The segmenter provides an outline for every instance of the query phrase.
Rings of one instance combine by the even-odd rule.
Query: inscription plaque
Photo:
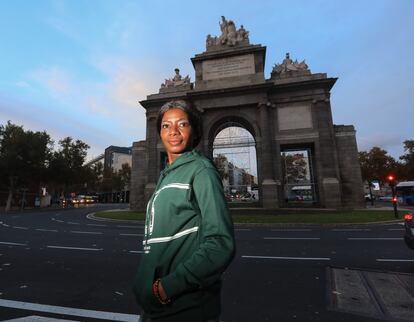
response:
[[[247,75],[255,73],[254,56],[253,54],[248,54],[246,55],[211,60],[207,60],[202,62],[203,80],[211,80],[224,78],[229,77],[240,76]]]
[[[282,108],[278,108],[278,120],[279,130],[288,130],[301,129],[312,128],[312,120],[311,109],[308,105],[306,106],[291,106]]]

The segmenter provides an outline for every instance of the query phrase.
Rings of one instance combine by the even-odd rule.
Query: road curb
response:
[[[136,220],[124,220],[118,219],[95,217],[96,212],[93,212],[86,215],[86,218],[91,220],[103,222],[109,222],[128,223],[135,224],[140,223],[144,223],[144,221]],[[104,211],[106,212],[121,211],[123,210],[112,210],[110,211]]]
[[[377,222],[359,223],[326,223],[322,224],[310,223],[235,223],[234,226],[237,227],[298,227],[328,227],[347,226],[351,226],[364,225],[362,226],[371,225],[377,225],[402,223],[404,219],[397,219],[399,220],[381,221]],[[95,217],[96,212],[93,212],[86,215],[87,218],[91,220],[100,221],[127,223],[135,224],[138,223],[144,223],[144,220],[126,220],[107,218]],[[121,211],[117,210],[113,209],[104,212],[108,212]]]

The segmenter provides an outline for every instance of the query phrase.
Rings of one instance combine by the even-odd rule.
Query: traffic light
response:
[[[398,214],[397,207],[398,199],[396,191],[396,178],[393,174],[389,174],[387,177],[387,181],[392,192],[392,202],[394,210],[395,218],[398,218]]]
[[[396,184],[396,179],[394,175],[388,175],[387,177],[387,181],[390,187],[394,187]]]

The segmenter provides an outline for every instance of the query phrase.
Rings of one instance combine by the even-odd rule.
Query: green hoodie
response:
[[[134,282],[134,293],[145,314],[156,321],[165,322],[180,321],[200,322],[219,317],[221,311],[220,306],[221,275],[230,263],[235,253],[235,248],[233,224],[224,197],[222,185],[218,172],[210,160],[194,150],[184,153],[162,171],[155,191],[148,203],[143,244],[144,252]],[[157,278],[161,278],[161,283],[167,295],[171,300],[170,304],[162,305],[152,293],[152,284]]]

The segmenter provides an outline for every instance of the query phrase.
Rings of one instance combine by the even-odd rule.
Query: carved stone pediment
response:
[[[164,83],[162,83],[160,88],[159,93],[165,93],[179,91],[183,91],[190,90],[193,88],[193,84],[191,82],[189,75],[183,78],[180,74],[178,68],[175,69],[175,74],[172,78],[168,79],[165,79]]]
[[[242,24],[238,30],[235,24],[232,20],[227,20],[223,15],[220,23],[219,23],[221,31],[221,36],[215,36],[207,35],[206,44],[206,51],[213,51],[227,49],[230,47],[240,46],[244,46],[249,45],[249,32],[244,29]]]
[[[311,73],[304,59],[300,64],[297,60],[293,61],[290,57],[290,53],[286,53],[286,57],[281,64],[275,64],[271,73],[271,79],[284,78],[295,77],[299,76],[310,75]]]

